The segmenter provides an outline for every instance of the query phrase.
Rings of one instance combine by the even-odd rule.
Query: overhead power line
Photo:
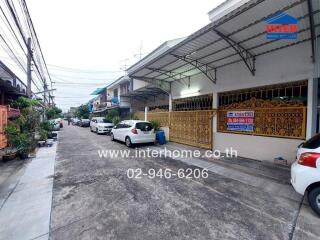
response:
[[[60,66],[52,64],[48,64],[49,68],[53,68],[57,69],[55,71],[72,72],[86,73],[93,74],[104,74],[119,73],[123,73],[123,71],[115,70],[94,70],[86,69],[74,68],[62,66]]]
[[[116,80],[113,78],[97,78],[90,76],[92,77],[76,76],[60,75],[52,74],[52,77],[57,79],[66,80],[76,80],[80,79],[85,80],[92,80],[108,82]]]
[[[25,8],[28,19],[30,22],[31,27],[35,36],[35,37],[38,47],[39,48],[41,57],[44,63],[44,65],[48,75],[50,81],[52,82],[50,74],[45,60],[43,54],[39,41],[37,34],[34,27],[33,22],[30,15],[27,5],[25,1],[26,0],[22,0],[22,2]]]
[[[6,21],[3,22],[6,22],[8,27],[9,27],[10,31],[10,32],[13,36],[18,44],[22,50],[25,56],[27,56],[27,52],[26,54],[25,50],[22,45],[19,39],[12,26],[5,13],[3,10],[3,9],[0,5],[0,8],[1,12],[4,17]],[[2,20],[4,19],[1,16]]]

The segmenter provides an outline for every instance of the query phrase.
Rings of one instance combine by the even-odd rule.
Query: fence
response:
[[[200,110],[198,111],[184,111],[162,112],[148,112],[147,118],[150,122],[154,120],[159,122],[161,127],[169,127],[170,131],[170,141],[176,142],[198,147],[212,149],[212,118],[215,113],[215,110]],[[134,115],[142,120],[144,117],[144,112],[138,112]]]
[[[243,102],[224,106],[218,109],[218,132],[238,133],[263,136],[278,137],[300,139],[305,139],[306,135],[306,130],[307,108],[300,102],[271,101],[252,98],[250,100]],[[254,111],[254,128],[252,132],[240,132],[227,130],[227,113],[230,111]]]

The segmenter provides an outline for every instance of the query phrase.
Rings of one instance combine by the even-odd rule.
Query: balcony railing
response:
[[[96,110],[99,110],[104,108],[112,106],[111,105],[111,103],[109,102],[103,102],[105,103],[101,103],[97,105],[96,106]]]

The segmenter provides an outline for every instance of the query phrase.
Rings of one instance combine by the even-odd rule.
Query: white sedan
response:
[[[320,134],[318,134],[313,137],[304,143],[299,146],[297,152],[297,161],[291,165],[291,182],[295,190],[302,195],[307,194],[309,203],[311,207],[316,213],[320,215]]]
[[[111,132],[111,140],[117,140],[121,141],[125,143],[127,147],[131,147],[133,144],[142,143],[154,143],[155,141],[155,135],[154,130],[150,122],[137,120],[126,120],[121,122],[114,127]]]
[[[93,117],[90,122],[90,130],[96,132],[97,134],[106,133],[110,133],[114,125],[111,121],[109,121],[106,119],[102,117]]]

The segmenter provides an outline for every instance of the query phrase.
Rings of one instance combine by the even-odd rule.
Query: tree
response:
[[[24,97],[19,97],[18,99],[14,100],[11,104],[11,106],[15,108],[22,109],[28,108],[39,105],[39,101],[35,99],[31,99]]]
[[[46,116],[48,120],[53,119],[60,117],[60,116],[62,112],[62,110],[57,107],[52,107],[47,110],[46,111]]]
[[[89,109],[87,105],[82,105],[78,107],[75,113],[75,116],[82,119],[88,119],[90,115]]]

